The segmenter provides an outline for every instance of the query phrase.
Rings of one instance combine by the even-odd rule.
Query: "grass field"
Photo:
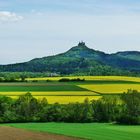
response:
[[[80,76],[76,77],[57,77],[35,78],[31,78],[25,79],[29,81],[24,83],[19,82],[15,83],[0,83],[0,95],[4,95],[9,96],[13,98],[17,98],[20,95],[22,95],[28,92],[31,92],[33,96],[39,99],[46,97],[48,101],[50,103],[58,102],[62,104],[64,104],[72,102],[83,102],[87,97],[90,101],[91,100],[95,99],[96,100],[102,97],[102,95],[111,95],[109,94],[116,95],[121,94],[129,89],[134,89],[140,91],[140,78],[132,77],[112,76]],[[58,82],[57,80],[62,79],[60,78],[65,78],[74,79],[79,78],[83,79],[83,78],[87,81],[65,82]],[[34,80],[38,80],[38,82],[31,82]],[[44,80],[50,80],[53,82],[48,82]]]
[[[28,85],[28,82],[27,84],[21,85],[9,85],[11,84],[4,86],[6,85],[0,86],[0,92],[13,92],[11,91],[18,92],[16,91],[20,92],[23,91],[27,92],[40,91],[87,91],[87,89],[82,88],[75,85],[56,85],[58,84],[54,85],[46,85],[48,84],[44,85],[40,85],[42,84],[36,85]]]
[[[89,123],[82,124],[72,123],[27,123],[23,124],[8,124],[6,125],[18,128],[21,128],[34,131],[48,132],[51,133],[60,134],[70,136],[79,137],[87,139],[96,140],[139,140],[140,138],[140,126],[125,126],[109,124],[93,123],[87,124]]]

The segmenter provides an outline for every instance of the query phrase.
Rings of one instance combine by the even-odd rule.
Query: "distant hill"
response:
[[[117,56],[122,57],[128,59],[139,61],[140,61],[140,52],[136,51],[126,51],[124,52],[120,52],[116,53]]]
[[[23,63],[12,64],[6,65],[0,65],[0,71],[3,72],[46,72],[57,73],[63,75],[73,74],[74,75],[131,75],[136,74],[140,72],[140,52],[134,51],[116,52],[118,53],[112,54],[107,54],[103,52],[88,48],[85,44],[85,43],[80,41],[78,45],[73,47],[69,50],[67,52],[52,56],[45,57],[41,58],[37,58],[27,62]]]

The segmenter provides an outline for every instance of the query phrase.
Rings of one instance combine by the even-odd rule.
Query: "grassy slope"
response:
[[[8,124],[6,125],[19,128],[23,128],[29,130],[47,132],[61,134],[65,135],[78,137],[95,140],[139,140],[140,138],[140,126],[122,126],[110,124],[101,124],[97,123],[83,124],[78,124],[72,123],[74,124],[68,123],[26,123],[24,124]]]

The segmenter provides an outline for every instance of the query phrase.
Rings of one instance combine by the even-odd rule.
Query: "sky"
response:
[[[92,49],[103,51],[107,53],[114,53],[120,51],[140,51],[140,0],[0,0],[0,64],[6,64],[23,62],[28,61],[34,58],[38,58],[46,56],[58,54],[66,51],[72,47],[77,45],[79,41],[83,40],[89,48],[94,48]]]

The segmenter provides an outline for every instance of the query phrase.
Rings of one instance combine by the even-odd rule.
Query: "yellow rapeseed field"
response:
[[[99,94],[93,93],[95,92],[85,91],[79,91],[81,92],[77,91],[73,92],[74,91],[67,91],[59,92],[61,91],[57,92],[57,91],[55,92],[31,92],[31,93],[35,98],[39,99],[46,98],[50,104],[56,103],[57,102],[63,104],[78,102],[80,103],[84,102],[84,101],[87,97],[90,100],[97,100],[102,97],[97,95]],[[0,95],[5,95],[10,97],[13,98],[17,99],[20,95],[24,95],[28,92],[0,92]]]
[[[32,92],[30,93],[34,96],[56,96],[54,95],[58,96],[62,96],[60,95],[65,96],[71,96],[69,95],[74,96],[78,96],[76,95],[81,96],[79,95],[84,96],[84,95],[87,96],[87,95],[92,96],[92,95],[95,96],[99,94],[89,91],[59,91],[53,92],[49,91],[51,92],[41,91],[37,92],[39,91],[34,91],[36,92]],[[27,93],[28,92],[22,92],[16,91],[18,92],[0,92],[0,95],[15,96],[23,95]]]
[[[94,84],[96,85],[80,85],[78,86],[89,90],[94,91],[105,94],[108,94],[115,93],[113,94],[117,93],[115,94],[120,93],[127,92],[128,89],[136,90],[140,91],[140,84],[102,84],[98,85]]]
[[[85,89],[90,90],[88,91],[48,91],[34,91],[30,93],[36,98],[40,99],[45,97],[46,99],[47,97],[48,102],[52,104],[53,103],[58,102],[62,104],[70,103],[75,102],[82,102],[87,98],[90,100],[97,100],[101,98],[102,96],[99,94],[120,94],[124,92],[127,92],[128,89],[136,90],[140,91],[140,84],[136,83],[135,84],[129,83],[124,83],[126,84],[120,83],[113,83],[109,82],[108,84],[106,83],[98,84],[90,82],[89,83],[83,82],[82,84],[78,85],[77,84],[79,83],[75,83],[75,85]],[[53,77],[35,78],[28,78],[25,80],[31,81],[35,80],[42,81],[50,80],[52,81],[57,81],[60,79],[64,78],[75,79],[77,78],[84,79],[88,81],[92,81],[96,80],[103,81],[129,81],[140,82],[140,78],[134,77],[116,76],[74,76],[72,77]],[[28,92],[23,92],[17,91],[15,92],[0,92],[0,95],[4,95],[9,96],[13,98],[17,98],[20,96],[18,95],[23,95],[27,93]],[[38,84],[42,85],[45,83],[41,82],[43,83],[39,82],[41,83],[37,83],[37,86],[39,86]],[[50,85],[47,82],[48,86]],[[53,83],[55,86],[55,82]],[[31,84],[33,83],[29,83],[27,84]],[[57,83],[56,84],[58,87]]]
[[[77,102],[81,103],[84,102],[85,99],[88,98],[90,102],[92,100],[97,100],[101,98],[101,96],[34,96],[35,98],[40,99],[46,98],[48,102],[48,103],[53,104],[57,102],[63,104],[73,103]],[[18,96],[12,96],[12,98],[18,98]]]
[[[131,81],[140,82],[140,78],[136,77],[132,77],[120,76],[72,76],[68,77],[69,76],[65,77],[50,77],[36,78],[28,78],[25,80],[31,81],[36,80],[40,81],[44,81],[48,80],[57,81],[63,78],[75,79],[78,78],[83,79],[84,78],[86,80],[109,80],[113,81],[116,80]]]

